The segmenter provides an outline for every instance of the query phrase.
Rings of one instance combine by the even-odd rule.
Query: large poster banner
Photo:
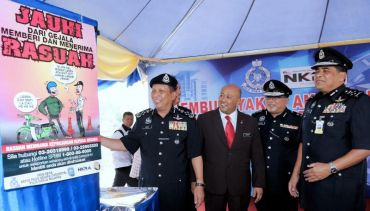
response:
[[[148,66],[148,80],[161,73],[169,73],[176,76],[181,86],[181,105],[190,109],[197,114],[206,112],[217,108],[218,95],[222,87],[229,83],[233,83],[241,87],[242,93],[242,98],[239,110],[249,114],[265,108],[262,88],[264,83],[271,79],[280,80],[293,89],[293,94],[290,98],[289,108],[296,111],[303,111],[305,102],[310,96],[316,92],[313,80],[314,75],[310,67],[314,63],[313,58],[314,50],[291,51],[290,52],[222,59],[182,63],[158,64],[152,64]],[[347,86],[361,90],[369,94],[370,92],[370,44],[362,44],[360,45],[354,45],[335,47],[340,51],[344,53],[353,61],[354,67],[348,73]]]
[[[2,81],[0,88],[1,103],[0,116],[0,129],[4,178],[4,189],[10,189],[48,183],[95,173],[99,172],[100,146],[98,137],[99,131],[99,120],[97,90],[96,47],[96,38],[94,26],[76,21],[34,8],[9,1],[1,1],[0,28],[1,32],[0,77]]]

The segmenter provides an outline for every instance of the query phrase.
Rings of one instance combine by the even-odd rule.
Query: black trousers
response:
[[[114,188],[116,186],[125,186],[126,184],[131,187],[137,187],[138,185],[138,180],[134,178],[129,177],[130,169],[131,171],[131,166],[127,166],[127,167],[116,168],[115,171],[116,172],[113,184]]]
[[[258,211],[298,211],[298,199],[291,197],[288,192],[282,193],[275,193],[275,194],[267,192],[264,192],[262,198],[256,205]]]
[[[228,206],[229,210],[230,211],[247,211],[249,206],[250,198],[249,194],[238,195],[234,196],[235,195],[230,195],[228,192],[224,194],[218,195],[220,194],[213,194],[206,191],[205,194],[205,205],[206,211],[224,211],[226,210],[226,206]]]

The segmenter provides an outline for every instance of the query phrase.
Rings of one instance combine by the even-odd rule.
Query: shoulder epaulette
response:
[[[153,109],[151,108],[147,108],[149,109],[146,109],[134,115],[137,117],[135,118],[139,118],[144,115],[153,111]]]
[[[190,111],[191,110],[186,110],[178,107],[174,107],[175,110],[184,115],[192,119],[193,118],[195,118],[195,114]]]
[[[363,94],[365,93],[359,90],[347,88],[346,89],[344,93],[349,97],[356,98],[358,98]]]
[[[353,98],[357,99],[363,94],[365,94],[362,91],[348,88],[346,87],[344,91],[344,92],[341,93],[334,101],[338,103],[341,102],[343,102],[351,98]]]

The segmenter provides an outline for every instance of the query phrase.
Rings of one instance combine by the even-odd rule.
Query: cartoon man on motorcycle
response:
[[[48,97],[41,102],[38,107],[39,112],[48,117],[49,121],[49,123],[52,123],[54,119],[56,120],[63,135],[64,136],[66,137],[67,135],[60,121],[60,114],[64,106],[63,105],[61,101],[56,97],[58,94],[57,86],[56,82],[52,81],[49,81],[46,86],[47,92],[49,93],[49,97]]]

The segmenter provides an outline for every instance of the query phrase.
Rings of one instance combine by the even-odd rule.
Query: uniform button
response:
[[[287,131],[287,134],[289,134],[289,131]]]
[[[160,141],[160,145],[164,144],[162,143],[164,142]]]
[[[269,166],[266,166],[267,169],[269,169]]]
[[[313,129],[312,128],[310,132],[313,133]]]
[[[307,146],[310,146],[310,143],[308,141]]]
[[[317,119],[317,117],[312,118],[315,119]]]
[[[288,175],[292,174],[290,173],[292,172],[288,172]]]
[[[162,121],[161,124],[164,124],[164,121]]]
[[[271,131],[274,131],[274,128],[272,128]]]
[[[276,123],[276,120],[273,120],[274,123]]]
[[[178,136],[179,136],[179,133],[175,134]]]
[[[335,116],[331,115],[330,117],[333,118]]]
[[[270,140],[273,140],[273,137],[269,137]]]
[[[340,173],[338,173],[338,176],[342,176],[342,174]]]
[[[160,134],[163,134],[163,131],[160,131]]]
[[[306,159],[309,159],[311,157],[307,156],[306,155]]]
[[[147,132],[145,132],[145,135],[147,135]]]
[[[271,149],[271,146],[268,146],[268,149]]]
[[[158,166],[161,166],[163,164],[159,163],[158,162]]]
[[[162,155],[162,152],[157,153],[160,155]]]
[[[270,156],[267,156],[267,159],[270,159]]]
[[[163,176],[160,174],[158,174],[158,177],[161,178]]]
[[[321,108],[321,105],[316,106],[319,108]]]

